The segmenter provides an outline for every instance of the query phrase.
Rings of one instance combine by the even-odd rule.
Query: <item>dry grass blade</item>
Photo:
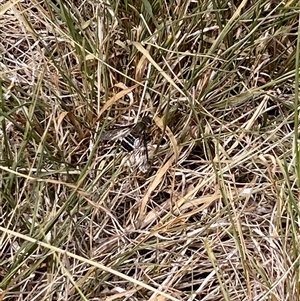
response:
[[[114,104],[119,100],[121,99],[128,94],[138,86],[139,85],[135,85],[131,87],[118,93],[112,97],[112,98],[107,101],[101,109],[97,117],[96,122],[99,121],[99,120],[104,112],[108,110],[108,108],[112,106]]]

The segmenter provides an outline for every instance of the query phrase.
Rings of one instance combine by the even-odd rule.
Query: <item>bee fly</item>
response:
[[[147,145],[147,131],[150,125],[152,124],[150,116],[144,116],[141,120],[135,124],[123,127],[112,129],[105,132],[101,138],[101,140],[106,141],[119,141],[122,149],[128,153],[133,152],[133,158],[135,161],[135,165],[137,165],[142,172],[147,172],[149,165],[149,159]]]

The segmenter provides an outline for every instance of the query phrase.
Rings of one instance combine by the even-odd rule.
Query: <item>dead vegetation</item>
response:
[[[202,300],[299,300],[299,194],[298,107],[299,57],[299,8],[296,2],[264,1],[123,1],[118,2],[74,1],[0,1],[1,158],[0,221],[0,300]],[[103,133],[112,128],[136,123],[144,115],[152,116],[153,124],[147,131],[150,169],[145,173],[141,172],[132,155],[121,150],[117,143],[101,139]]]

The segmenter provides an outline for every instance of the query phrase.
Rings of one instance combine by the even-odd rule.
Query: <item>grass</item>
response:
[[[299,54],[299,8],[297,2],[263,1],[129,1],[110,2],[80,1],[0,1],[0,98],[1,145],[0,210],[0,300],[299,300],[299,159],[298,140]],[[152,117],[153,125],[147,129],[150,169],[145,173],[135,164],[134,155],[123,152],[117,143],[103,140],[103,133],[113,128],[138,122],[144,114]]]

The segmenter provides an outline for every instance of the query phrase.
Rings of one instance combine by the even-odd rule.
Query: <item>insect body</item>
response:
[[[133,125],[117,129],[113,129],[105,132],[101,138],[105,141],[106,140],[120,141],[120,146],[121,144],[122,149],[128,152],[134,152],[133,157],[136,164],[142,172],[146,172],[148,168],[148,163],[149,159],[147,147],[147,135],[148,129],[151,124],[151,118],[148,116],[144,116],[141,121]]]

